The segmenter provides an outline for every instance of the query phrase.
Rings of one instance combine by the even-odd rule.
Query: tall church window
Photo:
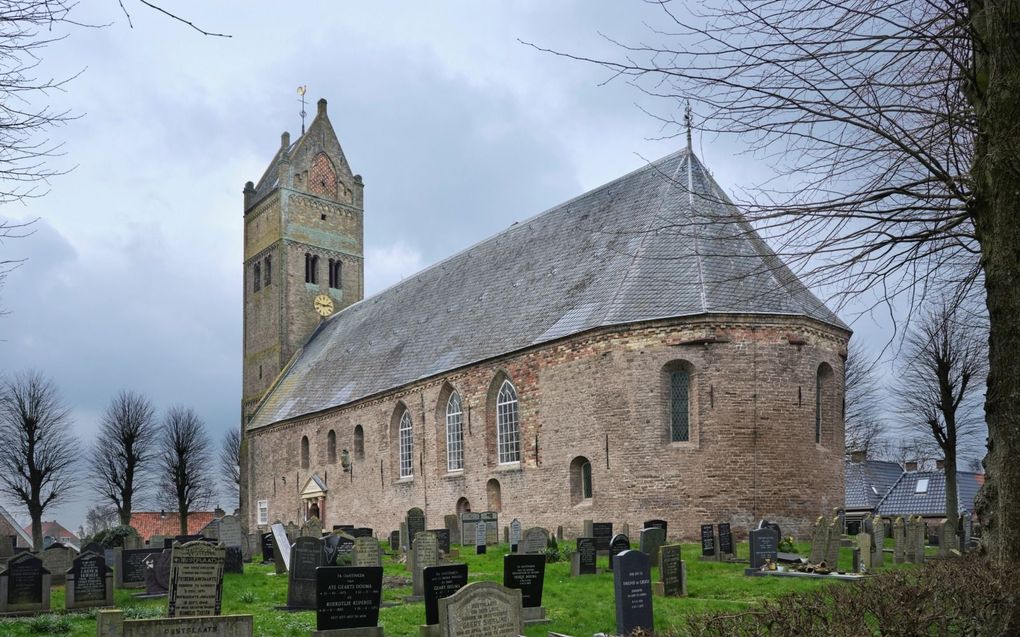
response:
[[[359,423],[354,430],[354,450],[355,458],[359,460],[364,459],[364,432],[363,428]]]
[[[329,430],[327,437],[327,459],[330,464],[335,464],[337,460],[336,439],[336,434],[334,430]]]
[[[301,442],[301,468],[305,469],[309,468],[309,440],[307,436],[303,436]]]
[[[406,408],[401,417],[399,424],[399,474],[400,478],[407,478],[413,476],[413,434],[411,417],[409,412]]]
[[[253,267],[253,290],[257,292],[261,289],[261,268],[260,263],[256,262]]]
[[[306,252],[305,257],[305,283],[318,283],[317,271],[319,258]]]
[[[831,416],[833,401],[832,391],[833,373],[832,369],[827,363],[823,363],[817,368],[816,379],[816,393],[814,438],[816,444],[821,444],[823,440],[823,432],[827,433],[831,423]]]
[[[448,471],[463,470],[463,415],[460,398],[458,392],[453,392],[448,400],[446,412],[446,434]]]
[[[272,281],[272,255],[267,255],[264,260],[264,269],[263,273],[264,277],[264,285],[268,287]]]
[[[518,403],[518,398],[515,388],[509,380],[504,380],[498,394],[496,406],[497,436],[497,448],[498,462],[502,464],[519,462],[521,454],[520,447],[520,429]]]
[[[592,478],[592,469],[590,461],[585,457],[578,456],[574,458],[571,462],[569,470],[570,480],[570,488],[571,500],[573,504],[578,504],[593,497]]]
[[[329,287],[333,289],[338,289],[342,288],[341,278],[342,270],[342,263],[340,259],[330,259],[328,265],[329,283]]]
[[[671,441],[675,442],[690,441],[689,402],[690,377],[687,370],[678,369],[670,372],[670,385]]]

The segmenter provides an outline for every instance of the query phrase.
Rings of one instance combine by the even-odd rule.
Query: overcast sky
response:
[[[68,37],[43,51],[40,75],[81,75],[49,99],[81,116],[53,133],[67,154],[56,164],[75,170],[53,180],[45,198],[0,207],[0,216],[18,221],[39,217],[33,236],[0,244],[1,256],[29,259],[0,289],[0,303],[11,313],[0,320],[0,372],[39,369],[55,381],[74,413],[76,434],[90,443],[105,404],[122,387],[147,394],[160,412],[172,403],[195,407],[218,443],[226,429],[238,426],[241,370],[242,186],[259,177],[279,145],[281,131],[301,132],[296,86],[307,84],[310,114],[320,96],[328,99],[330,117],[353,170],[365,178],[366,289],[373,293],[512,224],[678,149],[682,138],[662,139],[665,132],[639,105],[669,115],[681,106],[651,102],[624,82],[609,82],[605,69],[537,52],[517,40],[590,55],[617,53],[599,32],[631,42],[648,36],[644,22],[662,22],[657,9],[642,0],[470,2],[172,2],[174,10],[206,29],[232,34],[231,38],[208,37],[128,0],[133,30],[115,0],[94,0],[75,9],[74,19],[107,27],[61,29]],[[744,188],[767,175],[767,169],[742,156],[737,141],[702,139],[695,133],[695,149],[726,191]],[[46,514],[77,530],[91,495],[84,488],[79,499]],[[858,333],[883,335],[869,319],[853,324]]]

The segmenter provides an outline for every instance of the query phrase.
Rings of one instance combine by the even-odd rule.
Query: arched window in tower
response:
[[[315,255],[311,255],[311,265],[310,270],[311,278],[310,283],[317,284],[318,282],[318,269],[319,257]]]
[[[446,442],[448,471],[457,471],[463,469],[463,416],[460,396],[455,390],[451,394],[447,403],[446,416]]]
[[[364,458],[365,449],[364,444],[364,432],[363,428],[359,423],[354,430],[354,451],[355,459],[360,460]]]
[[[268,287],[272,281],[272,255],[267,255],[264,260],[264,285]]]
[[[327,459],[330,464],[335,464],[337,461],[336,435],[334,430],[329,430],[327,437]]]
[[[592,479],[592,469],[590,461],[585,457],[579,456],[572,460],[569,468],[571,504],[578,504],[591,499],[593,496]]]
[[[409,410],[405,409],[400,419],[399,426],[399,474],[400,478],[408,478],[413,476],[413,433],[411,417]]]
[[[333,289],[338,289],[342,288],[341,278],[342,270],[342,263],[340,259],[329,259],[329,287]]]
[[[313,283],[312,274],[312,255],[308,253],[305,253],[305,283]]]
[[[256,262],[253,267],[253,291],[258,292],[261,288],[261,268],[260,263]]]
[[[325,153],[319,153],[314,158],[308,176],[308,188],[313,194],[335,197],[337,185],[337,175],[332,163]]]
[[[520,442],[520,427],[517,392],[511,382],[507,379],[503,381],[498,394],[496,406],[497,440],[497,449],[498,463],[503,464],[520,462],[521,457]]]
[[[301,440],[301,468],[305,469],[309,468],[309,440],[307,436],[303,436]]]
[[[669,441],[674,442],[691,442],[691,390],[692,368],[687,361],[672,361],[663,368],[664,387],[667,409]]]
[[[827,363],[820,363],[816,373],[816,395],[815,426],[814,438],[816,444],[821,444],[823,440],[823,432],[828,433],[831,427],[831,414],[833,403],[832,387],[833,381],[833,370]]]

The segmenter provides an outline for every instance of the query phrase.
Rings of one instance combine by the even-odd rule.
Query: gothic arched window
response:
[[[301,468],[305,469],[309,468],[309,440],[307,436],[303,436],[301,442]]]
[[[521,458],[520,437],[520,427],[517,392],[509,380],[504,380],[498,393],[496,405],[497,449],[498,462],[502,464],[520,462]]]
[[[400,419],[399,426],[399,474],[400,478],[413,477],[413,435],[412,422],[409,410],[405,409]]]
[[[821,444],[823,440],[823,432],[829,433],[831,426],[831,415],[833,400],[832,386],[833,382],[833,369],[826,363],[821,363],[818,368],[816,374],[816,388],[815,433],[814,437],[817,444]]]
[[[463,469],[463,416],[460,397],[458,393],[454,391],[449,398],[446,411],[446,442],[448,471],[454,471]]]
[[[327,459],[330,464],[335,464],[337,460],[336,439],[336,434],[334,430],[329,430],[327,437]]]
[[[592,475],[592,469],[590,461],[587,458],[579,456],[574,458],[571,462],[570,467],[570,488],[571,500],[574,505],[586,500],[593,498]]]
[[[364,432],[363,428],[359,423],[354,430],[354,454],[356,459],[360,460],[364,458]]]

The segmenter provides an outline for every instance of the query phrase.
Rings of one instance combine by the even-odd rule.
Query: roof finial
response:
[[[685,111],[684,118],[686,127],[687,145],[687,149],[690,154],[692,151],[692,120],[691,109],[689,100],[687,100],[685,106]]]
[[[302,137],[305,133],[305,119],[306,115],[305,106],[305,94],[307,89],[307,85],[302,85],[297,88],[297,93],[300,95],[301,109],[300,113],[302,125]]]

